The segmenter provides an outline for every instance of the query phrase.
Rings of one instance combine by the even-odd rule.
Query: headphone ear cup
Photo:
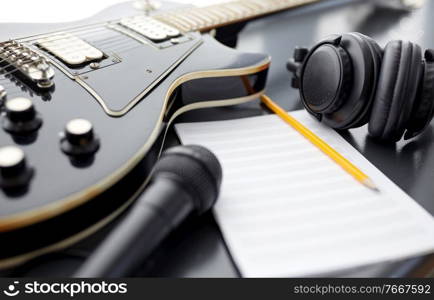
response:
[[[319,119],[326,125],[336,129],[347,129],[362,126],[368,122],[377,84],[381,66],[382,51],[379,45],[372,39],[360,33],[348,33],[340,35],[339,46],[348,54],[352,69],[350,83],[351,89],[345,94],[345,98],[341,100],[332,112],[314,112],[320,114]],[[300,77],[304,76],[303,67]],[[304,64],[306,65],[309,60],[308,58]],[[317,48],[312,48],[311,53]],[[306,103],[302,96],[303,103]]]
[[[371,136],[382,140],[397,141],[401,139],[411,115],[422,76],[422,52],[420,47],[413,43],[405,41],[393,41],[388,43],[385,49],[379,78],[369,123],[369,132]]]
[[[424,66],[424,74],[422,83],[411,117],[407,126],[407,131],[404,138],[409,139],[414,137],[421,133],[430,123],[434,115],[434,50],[428,50],[425,55],[426,59]]]

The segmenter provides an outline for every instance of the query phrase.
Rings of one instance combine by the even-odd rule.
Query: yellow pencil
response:
[[[290,115],[267,96],[262,94],[261,100],[267,107],[295,129],[323,152],[331,158],[347,172],[364,185],[372,190],[379,191],[379,190],[371,179],[364,173],[320,138]]]

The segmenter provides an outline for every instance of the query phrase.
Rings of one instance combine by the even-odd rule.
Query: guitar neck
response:
[[[216,28],[248,20],[281,11],[321,1],[322,0],[241,0],[237,1],[231,1],[205,7],[195,7],[186,9],[170,11],[154,16],[157,19],[173,26],[184,32],[195,31],[199,31],[204,32]]]

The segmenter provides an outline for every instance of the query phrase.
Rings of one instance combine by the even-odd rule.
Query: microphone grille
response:
[[[171,148],[164,152],[162,156],[156,165],[154,171],[154,176],[164,173],[169,173],[176,176],[179,182],[194,198],[196,210],[200,214],[204,213],[212,207],[217,199],[222,181],[222,168],[216,156],[209,150],[201,146],[195,145],[190,145],[186,146],[179,146]]]

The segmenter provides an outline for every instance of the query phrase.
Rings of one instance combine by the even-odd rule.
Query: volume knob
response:
[[[3,128],[9,132],[18,134],[31,132],[37,130],[42,125],[42,120],[37,113],[31,100],[27,98],[19,97],[17,98],[10,99],[5,102],[6,117],[3,121]]]
[[[73,119],[66,124],[64,132],[64,136],[61,141],[61,147],[64,152],[69,155],[79,156],[84,155],[89,155],[94,153],[98,150],[99,146],[99,140],[94,133],[93,126],[91,122],[85,119]]]
[[[0,148],[0,186],[5,189],[19,187],[27,185],[31,178],[33,174],[33,170],[27,166],[25,155],[23,151],[19,148],[14,146],[5,146]]]

